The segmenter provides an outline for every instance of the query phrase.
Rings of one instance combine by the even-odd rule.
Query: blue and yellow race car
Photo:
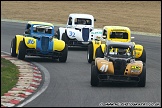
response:
[[[66,43],[65,45],[65,42],[54,37],[54,25],[50,23],[44,22],[33,21],[29,21],[26,26],[26,27],[25,31],[23,35],[17,35],[12,39],[11,44],[11,56],[16,57],[19,59],[23,60],[25,57],[25,55],[32,56],[48,57],[52,57],[54,59],[59,59],[60,62],[66,62],[68,53],[68,47]]]

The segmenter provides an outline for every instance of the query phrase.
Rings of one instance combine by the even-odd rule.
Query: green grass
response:
[[[10,61],[3,58],[1,58],[1,96],[5,95],[3,94],[6,93],[13,88],[16,84],[18,80],[18,76],[19,72],[18,69],[15,64],[11,63]]]

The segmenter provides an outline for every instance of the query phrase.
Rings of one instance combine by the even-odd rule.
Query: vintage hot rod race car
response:
[[[65,42],[56,38],[54,38],[54,25],[50,23],[44,22],[33,21],[29,21],[26,25],[26,31],[25,29],[24,35],[17,35],[12,39],[11,44],[11,56],[16,57],[19,59],[23,60],[25,57],[25,55],[32,56],[49,57],[53,58],[54,59],[59,59],[60,62],[66,62],[67,58],[68,51],[68,47],[66,43],[65,45]]]
[[[120,26],[104,26],[103,29],[103,33],[101,37],[99,35],[99,38],[95,40],[94,40],[89,44],[87,54],[87,59],[90,64],[97,56],[102,57],[103,57],[103,53],[105,49],[105,40],[113,41],[122,42],[131,42],[131,39],[135,37],[131,37],[131,32],[129,28],[128,27]],[[143,46],[139,44],[136,44],[134,41],[133,43],[135,46],[136,54],[135,59],[138,60],[143,60],[141,61],[146,62],[146,52]],[[97,50],[98,52],[102,51],[102,54],[98,55],[96,55]]]
[[[96,36],[101,36],[102,34],[102,29],[94,29],[94,23],[96,20],[92,15],[88,14],[83,14],[73,13],[71,14],[70,14],[68,19],[67,22],[67,26],[65,27],[59,27],[58,31],[57,32],[57,38],[61,40],[65,41],[66,44],[68,44],[68,46],[76,46],[87,47],[90,41],[96,39]]]
[[[94,86],[98,86],[99,84],[99,82],[133,82],[137,83],[139,87],[145,87],[146,79],[146,67],[145,63],[139,60],[135,60],[135,52],[134,48],[135,48],[134,44],[131,42],[119,42],[107,41],[106,44],[104,53],[104,57],[102,58],[99,57],[95,58],[95,61],[92,61],[91,66],[91,85]]]

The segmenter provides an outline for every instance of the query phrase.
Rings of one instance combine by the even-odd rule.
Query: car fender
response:
[[[114,72],[114,67],[112,62],[108,61],[103,58],[96,58],[95,61],[95,63],[97,67],[100,72],[105,73],[112,74],[113,76]]]
[[[100,29],[93,29],[90,33],[91,39],[94,39],[92,40],[97,39],[97,36],[101,36],[100,37],[102,36],[102,31],[104,30]]]
[[[18,50],[20,42],[21,41],[23,40],[24,36],[22,35],[17,35],[15,36],[16,40],[16,54],[18,54]]]
[[[65,47],[65,42],[61,40],[55,39],[53,39],[53,44],[54,42],[53,47],[53,52],[54,50],[58,51],[62,51]]]
[[[25,43],[28,48],[32,48],[36,49],[36,42],[37,40],[31,37],[24,37],[24,39]]]
[[[125,70],[124,75],[126,75],[131,76],[129,75],[133,76],[137,76],[141,74],[142,72],[143,66],[143,62],[141,61],[133,61],[135,62],[128,63]],[[136,70],[139,72],[131,72],[131,70]]]
[[[95,59],[96,55],[95,56],[96,50],[101,44],[101,41],[92,40],[93,48],[93,59]]]
[[[135,51],[136,53],[135,58],[137,58],[141,57],[143,50],[143,46],[139,44],[135,44]]]
[[[79,41],[83,41],[82,36],[82,32],[79,30],[74,29],[76,28],[67,28],[66,30],[67,36],[71,39],[77,39]]]
[[[105,44],[101,44],[101,47],[103,54],[105,50]]]
[[[65,33],[66,28],[62,27],[59,27],[60,37],[59,35],[60,39],[61,41],[62,39],[62,34]]]

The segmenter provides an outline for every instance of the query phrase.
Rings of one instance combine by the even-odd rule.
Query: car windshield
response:
[[[128,39],[128,33],[124,32],[111,32],[110,34],[110,38],[115,38],[120,39],[118,38],[123,39]]]
[[[91,19],[78,18],[75,19],[75,24],[82,25],[91,25],[92,24]]]
[[[52,34],[52,26],[38,25],[33,25],[33,32],[36,33],[41,33],[48,34]]]
[[[114,57],[118,57],[123,58],[124,56],[124,58],[132,56],[131,55],[131,50],[128,46],[128,48],[122,47],[109,47],[109,49],[107,53],[109,54],[107,55]]]

